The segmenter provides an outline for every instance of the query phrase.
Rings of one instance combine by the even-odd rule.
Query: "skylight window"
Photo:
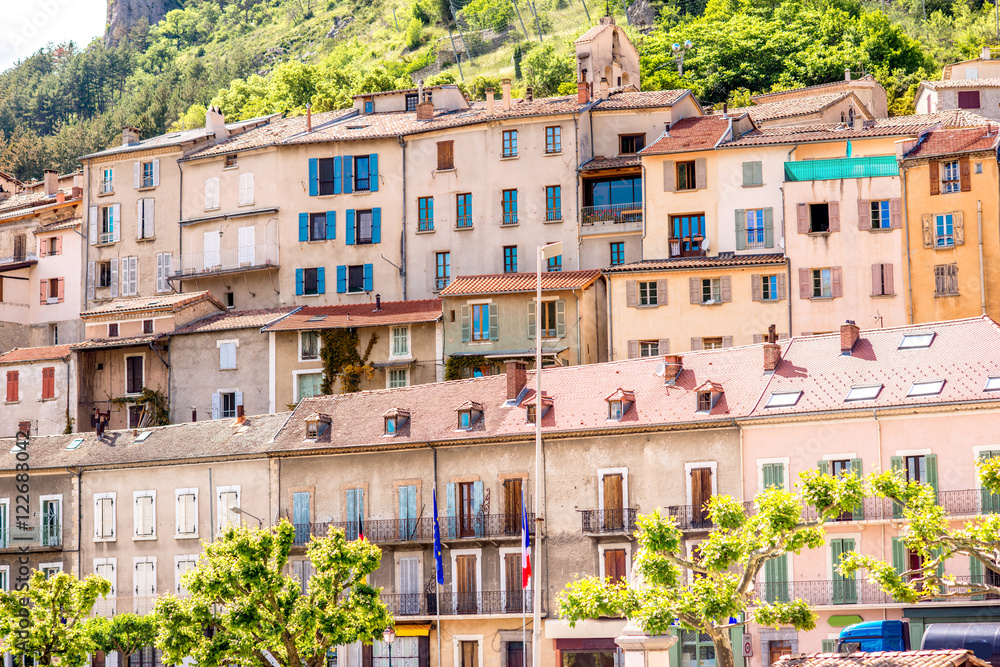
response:
[[[985,386],[984,391],[1000,391],[1000,377],[989,377]]]
[[[930,347],[936,335],[934,332],[926,333],[904,334],[899,346],[898,350],[913,349],[918,349]]]
[[[140,443],[144,441],[151,435],[152,431],[145,431],[137,436],[134,441],[136,443]]]
[[[317,315],[312,317],[307,321],[312,322],[316,322],[323,321],[328,316],[324,314],[322,315]]]
[[[884,385],[880,384],[878,385],[856,385],[851,387],[845,399],[846,402],[855,401],[875,400],[878,396]]]
[[[765,406],[766,408],[785,407],[790,407],[796,405],[802,394],[802,391],[796,391],[792,392],[780,392],[772,393]]]
[[[76,438],[72,440],[66,448],[68,450],[75,450],[84,442],[84,438]]]
[[[914,382],[910,390],[907,395],[909,397],[932,396],[939,395],[942,391],[945,384],[945,380],[934,380],[930,381]]]

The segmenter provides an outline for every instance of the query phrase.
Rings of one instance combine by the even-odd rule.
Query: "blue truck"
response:
[[[935,623],[927,626],[921,641],[920,650],[949,649],[967,649],[994,667],[1000,667],[1000,623]],[[854,624],[843,629],[837,641],[838,653],[888,651],[910,651],[909,628],[907,623],[895,619]]]

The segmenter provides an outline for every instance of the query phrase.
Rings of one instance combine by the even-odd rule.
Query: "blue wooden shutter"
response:
[[[343,172],[342,185],[343,193],[347,194],[353,192],[353,157],[349,156],[345,156],[343,159]]]
[[[746,224],[745,219],[746,213],[745,209],[738,209],[735,213],[736,249],[739,250],[744,250],[746,247]],[[743,164],[746,166],[747,162]]]
[[[334,173],[333,194],[340,194],[341,192],[342,157],[334,157]]]
[[[310,494],[307,492],[293,492],[293,522],[296,534],[295,541],[296,544],[304,544],[308,541],[311,530],[310,521],[311,517],[310,508]]]
[[[355,211],[352,209],[348,209],[346,213],[346,245],[355,245]]]
[[[763,209],[764,221],[765,247],[770,248],[774,248],[774,235],[773,214],[773,210],[771,207]]]
[[[363,278],[364,282],[363,289],[367,292],[373,291],[373,264],[368,263],[363,265]]]
[[[357,529],[358,513],[355,493],[358,489],[346,489],[346,499],[345,514],[346,524],[345,537],[352,540],[357,538]]]
[[[372,211],[372,232],[371,236],[373,245],[381,242],[381,212],[380,208],[374,208]]]
[[[309,196],[317,196],[319,193],[319,175],[318,158],[310,158],[308,161],[309,183]]]
[[[332,240],[336,238],[336,211],[327,211],[326,216],[326,236],[327,240]]]
[[[369,154],[369,161],[370,183],[370,192],[377,192],[379,187],[378,166],[378,154]],[[373,241],[377,243],[379,241]]]
[[[347,265],[339,265],[337,268],[337,293],[347,293]]]
[[[320,266],[317,270],[317,294],[325,294],[325,267]]]
[[[299,241],[304,242],[309,240],[309,234],[308,230],[309,222],[309,215],[306,213],[299,213]]]
[[[295,272],[296,280],[296,295],[302,295],[304,291],[304,270],[301,268],[297,268]]]
[[[447,506],[447,533],[449,537],[455,537],[457,525],[456,506],[456,487],[455,483],[448,483],[446,488]]]

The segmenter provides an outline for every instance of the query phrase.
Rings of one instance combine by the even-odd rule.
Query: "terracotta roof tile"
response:
[[[686,257],[667,259],[652,259],[604,268],[604,273],[614,273],[711,268],[738,266],[784,265],[786,260],[782,253],[766,254],[737,255],[728,251],[715,257]]]
[[[57,195],[47,195],[43,192],[23,192],[12,196],[0,202],[0,220],[4,220],[28,216],[41,209],[58,205]],[[65,201],[70,203],[82,201],[82,195],[73,199],[72,194],[72,186],[58,190],[65,195]]]
[[[589,29],[574,41],[575,44],[590,42],[606,30],[614,25],[610,23],[599,23]]]
[[[764,122],[797,116],[817,114],[837,103],[849,97],[853,97],[858,105],[862,104],[851,91],[842,91],[811,96],[771,102],[766,102],[752,106],[729,109],[729,114],[736,114],[749,113],[754,122]]]
[[[198,333],[246,328],[260,328],[296,309],[290,306],[281,308],[248,310],[244,311],[231,311],[212,314],[174,330],[171,335]]]
[[[500,274],[469,276],[459,276],[440,292],[442,297],[449,296],[508,293],[534,292],[536,288],[536,273],[509,273]],[[554,272],[541,273],[542,291],[578,290],[587,288],[599,277],[601,272],[597,270],[588,271]]]
[[[632,167],[639,168],[640,164],[639,156],[634,156],[600,157],[591,159],[580,167],[580,171],[593,171],[607,169],[616,169]]]
[[[751,100],[756,103],[766,103],[769,98],[775,98],[792,94],[798,94],[802,92],[809,91],[816,93],[823,89],[850,85],[851,82],[844,80],[836,80],[836,81],[808,86],[792,89],[761,94],[752,96]],[[853,82],[862,81],[875,81],[874,75],[868,74],[858,78],[852,79]]]
[[[34,230],[34,234],[41,234],[75,227],[82,224],[82,217],[74,217],[61,221],[57,221],[41,226]]]
[[[692,95],[689,89],[671,89],[671,90],[649,91],[629,91],[625,90],[612,92],[607,100],[601,100],[594,111],[628,109],[670,107],[688,95]]]
[[[817,653],[783,656],[774,663],[775,667],[988,667],[988,663],[976,657],[972,651],[963,649],[943,649],[899,652],[895,651],[844,654],[830,653]]]
[[[175,310],[203,300],[210,300],[222,310],[224,306],[212,297],[209,291],[201,291],[190,293],[179,293],[155,296],[117,299],[81,313],[81,318],[84,318],[145,311]]]
[[[934,90],[939,89],[963,88],[967,89],[988,88],[995,88],[1000,87],[1000,78],[979,78],[977,79],[959,79],[937,80],[922,81],[920,85]]]
[[[442,316],[441,300],[437,299],[423,300],[388,302],[381,302],[381,310],[375,311],[374,303],[332,306],[304,307],[262,329],[268,331],[294,331],[316,329],[329,329],[396,325],[435,321]]]
[[[58,345],[52,346],[26,348],[15,348],[0,356],[0,364],[63,359],[69,357],[71,350],[71,345]]]
[[[75,350],[116,348],[121,347],[128,347],[136,345],[145,345],[162,338],[166,338],[167,334],[148,334],[133,337],[92,339],[73,344],[70,347]]]
[[[970,152],[995,150],[1000,133],[997,128],[986,127],[934,130],[925,134],[913,149],[904,156],[905,159]]]
[[[83,160],[129,153],[139,151],[163,148],[173,148],[188,143],[214,136],[214,132],[210,132],[205,127],[168,133],[148,138],[126,146],[114,146],[108,149],[83,156],[77,159]],[[231,123],[226,123],[226,127],[231,136],[245,132],[262,124],[266,124],[279,115],[275,114]]]
[[[727,134],[729,130],[730,122],[728,118],[724,118],[720,115],[710,115],[685,118],[676,122],[654,142],[646,147],[640,152],[642,156],[709,150],[713,149]]]

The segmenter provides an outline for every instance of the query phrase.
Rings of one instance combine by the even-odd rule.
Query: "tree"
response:
[[[0,591],[0,637],[7,650],[17,657],[34,658],[37,666],[82,667],[88,664],[88,655],[94,647],[87,628],[91,622],[90,614],[97,598],[109,594],[111,582],[92,574],[82,581],[68,573],[60,572],[47,578],[41,571],[35,571],[31,576],[26,590],[5,592]]]
[[[92,620],[88,629],[90,637],[96,649],[102,651],[106,654],[113,651],[119,652],[119,665],[128,665],[130,656],[145,647],[153,644],[157,633],[157,624],[155,616],[150,615],[144,616],[128,613],[114,615],[112,618],[98,617]]]
[[[538,46],[532,49],[523,60],[522,66],[526,76],[526,84],[533,87],[533,94],[537,97],[545,97],[557,94],[561,83],[574,82],[576,74],[574,59],[571,55],[567,54],[560,56],[555,55],[554,47],[550,44]]]
[[[314,570],[305,593],[300,583],[284,573],[297,530],[285,519],[276,527],[263,530],[230,526],[217,541],[207,545],[199,565],[181,579],[191,596],[182,600],[171,595],[157,600],[156,611],[161,622],[156,644],[163,652],[164,664],[178,664],[189,655],[201,667],[237,664],[247,667],[271,667],[268,652],[283,667],[323,667],[329,648],[358,641],[369,643],[394,621],[376,590],[366,583],[366,576],[378,570],[382,550],[365,540],[347,541],[342,530],[332,528],[327,536],[314,536],[305,550]],[[213,628],[210,638],[204,630]]]
[[[816,617],[802,600],[781,600],[787,595],[773,595],[771,600],[758,598],[755,588],[756,578],[766,563],[787,554],[824,545],[823,523],[862,503],[862,481],[854,474],[838,478],[811,471],[803,474],[800,494],[771,487],[755,497],[750,515],[741,503],[727,496],[715,496],[707,503],[708,515],[715,528],[693,553],[683,554],[684,537],[674,517],[664,517],[659,510],[639,518],[638,553],[634,561],[633,584],[604,582],[597,577],[574,582],[559,596],[559,614],[573,624],[581,619],[623,615],[635,620],[646,633],[665,635],[675,623],[687,629],[707,634],[712,639],[720,667],[734,667],[735,661],[729,631],[731,619],[746,613],[750,620],[764,626],[790,625],[799,630],[813,629]],[[816,518],[804,520],[804,508],[809,508]]]
[[[995,583],[1000,577],[1000,516],[1000,496],[1000,458],[987,458],[979,461],[983,512],[988,514],[968,520],[960,527],[952,527],[946,509],[938,503],[935,489],[929,485],[907,481],[898,469],[870,475],[866,481],[876,496],[893,500],[897,511],[907,522],[901,536],[900,546],[919,556],[921,565],[911,569],[908,562],[901,563],[899,568],[874,557],[857,553],[844,554],[840,562],[840,572],[852,576],[858,570],[866,570],[869,577],[896,600],[905,603],[952,597],[968,597],[987,593],[1000,594],[1000,587]],[[969,582],[959,582],[951,575],[944,575],[944,562],[957,557],[969,558],[970,569],[979,574],[971,577]],[[987,570],[998,576],[982,576]]]

